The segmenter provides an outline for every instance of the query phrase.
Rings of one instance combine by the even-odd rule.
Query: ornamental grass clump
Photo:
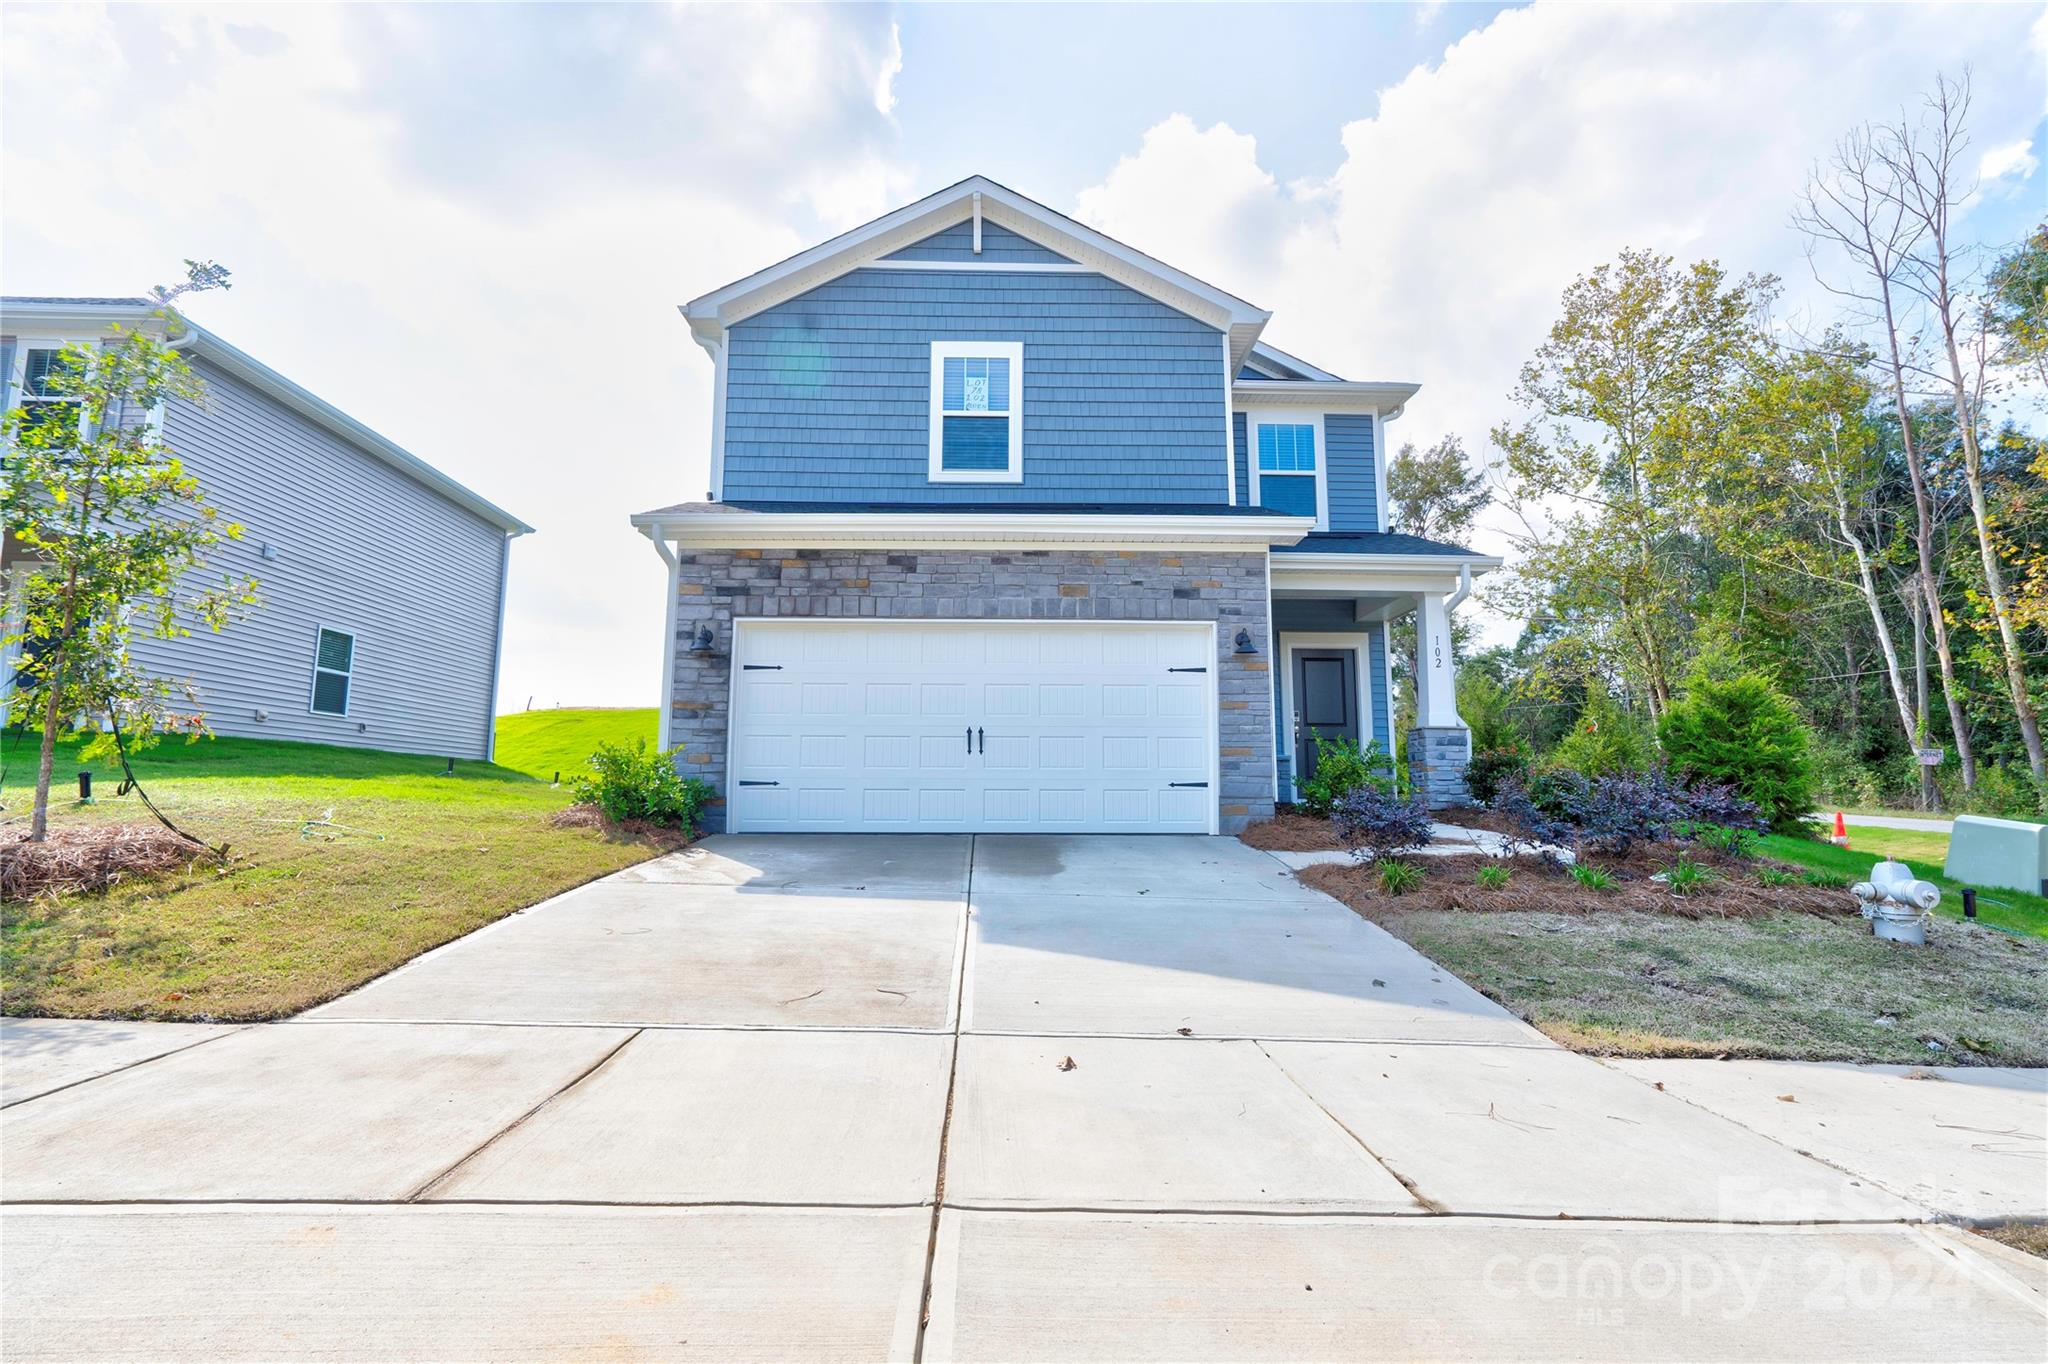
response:
[[[1377,864],[1378,879],[1381,890],[1390,896],[1398,896],[1420,884],[1424,879],[1424,871],[1413,863],[1398,859],[1387,859]]]

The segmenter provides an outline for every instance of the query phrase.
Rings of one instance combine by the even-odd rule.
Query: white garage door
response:
[[[815,621],[740,621],[735,632],[729,807],[734,831],[1211,832],[1214,815],[1214,637],[1212,625],[1129,623],[898,623]]]

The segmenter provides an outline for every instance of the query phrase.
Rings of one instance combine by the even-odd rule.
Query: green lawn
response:
[[[1847,850],[1827,842],[1775,835],[1761,840],[1767,856],[1864,880],[1876,860],[1887,855],[1907,863],[1918,877],[1934,882],[1945,891],[1939,912],[1951,918],[1962,919],[1961,885],[1943,875],[1949,839],[1946,833],[1869,828],[1850,825]],[[1978,888],[1979,922],[2014,932],[2048,939],[2048,901],[2037,895],[2001,888]]]
[[[561,709],[523,712],[498,717],[496,759],[498,765],[550,782],[558,772],[565,783],[585,770],[584,763],[600,742],[628,744],[638,737],[651,747],[657,740],[657,714],[654,707],[634,709]]]
[[[0,1002],[8,1015],[252,1020],[284,1015],[333,997],[429,949],[513,911],[653,854],[654,846],[552,824],[570,797],[541,777],[481,762],[458,762],[451,778],[442,758],[253,740],[211,739],[192,744],[167,740],[135,763],[149,794],[175,822],[212,843],[227,842],[232,859],[224,871],[204,861],[180,873],[125,883],[104,894],[0,906]],[[136,797],[116,795],[117,773],[97,768],[95,805],[75,804],[76,744],[65,745],[52,822],[149,819]],[[552,712],[544,747],[507,745],[523,763],[542,753],[585,753],[620,731],[621,711]],[[32,737],[0,737],[5,774],[0,803],[9,822],[26,814],[35,753]],[[570,716],[590,717],[581,737]]]

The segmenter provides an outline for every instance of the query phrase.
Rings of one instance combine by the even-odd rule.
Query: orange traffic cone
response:
[[[1835,814],[1834,821],[1834,832],[1830,841],[1843,848],[1848,848],[1848,840],[1844,815],[1839,809]]]

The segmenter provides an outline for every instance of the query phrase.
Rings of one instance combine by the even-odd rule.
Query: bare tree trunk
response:
[[[1924,599],[1913,579],[1899,585],[1899,595],[1910,619],[1914,635],[1914,720],[1910,742],[1916,747],[1927,732],[1929,696],[1927,659],[1927,631]],[[1922,765],[1919,769],[1919,807],[1925,811],[1939,806],[1939,794],[1933,769]]]
[[[1988,367],[1980,353],[1974,385],[1968,376],[1958,335],[1963,325],[1950,232],[1953,209],[1975,189],[1957,184],[1955,171],[1968,142],[1965,124],[1971,100],[1967,74],[1962,81],[1939,80],[1927,102],[1933,125],[1917,127],[1902,121],[1884,144],[1881,153],[1892,174],[1891,195],[1918,228],[1915,248],[1907,252],[1906,284],[1925,299],[1940,326],[1948,382],[1985,582],[1986,597],[1998,628],[2009,692],[2035,781],[2048,780],[2048,762],[2011,613],[1983,489],[1982,458],[1976,432]]]
[[[1934,515],[1923,459],[1913,432],[1894,284],[1923,228],[1912,222],[1898,194],[1899,167],[1876,147],[1868,128],[1852,132],[1836,149],[1831,176],[1816,175],[1809,183],[1796,224],[1814,240],[1843,249],[1867,275],[1871,294],[1843,291],[1873,311],[1872,320],[1882,325],[1890,391],[1913,493],[1919,589],[1924,598],[1940,668],[1945,699],[1965,790],[1974,789],[1977,773],[1934,570]]]
[[[1876,637],[1885,662],[1887,680],[1895,703],[1896,713],[1909,748],[1917,747],[1916,726],[1897,652],[1883,609],[1883,603],[1870,556],[1852,525],[1845,508],[1837,506],[1837,530],[1851,549],[1856,561],[1860,588],[1871,617]]]

